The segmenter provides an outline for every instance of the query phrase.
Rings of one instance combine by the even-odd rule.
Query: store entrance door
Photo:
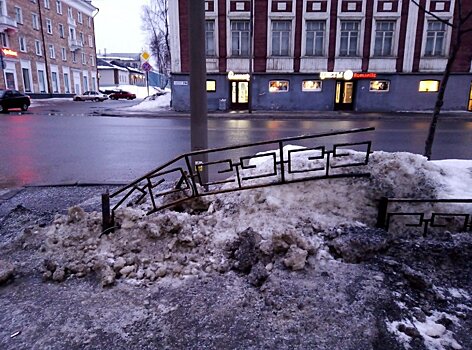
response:
[[[249,81],[230,81],[231,101],[230,110],[249,110]]]
[[[354,102],[354,95],[355,81],[336,81],[336,86],[335,99],[334,110],[353,110]]]

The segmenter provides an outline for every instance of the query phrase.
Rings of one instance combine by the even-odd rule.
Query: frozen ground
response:
[[[17,193],[4,191],[0,207],[0,344],[1,349],[354,349],[426,349],[430,350],[471,349],[472,309],[472,239],[470,234],[438,230],[424,237],[421,232],[400,226],[388,232],[374,228],[378,201],[381,196],[425,198],[472,198],[472,161],[448,161],[428,162],[421,156],[405,153],[374,152],[365,170],[371,173],[370,178],[320,180],[204,197],[177,208],[145,216],[149,203],[123,208],[117,214],[118,229],[113,233],[101,234],[99,194],[106,188],[28,188]],[[271,164],[260,157],[251,161],[256,167],[252,172],[262,171]],[[305,155],[293,161],[300,169],[312,166]],[[470,214],[471,207],[462,207]]]

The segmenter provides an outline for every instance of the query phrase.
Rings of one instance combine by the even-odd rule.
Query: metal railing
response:
[[[371,127],[340,131],[335,131],[280,139],[226,147],[202,150],[183,154],[157,168],[111,194],[102,194],[102,210],[104,230],[112,230],[114,226],[115,211],[128,200],[139,204],[148,196],[151,208],[148,215],[162,209],[177,205],[191,198],[236,191],[284,184],[319,179],[347,177],[369,177],[369,173],[353,170],[361,166],[367,165],[371,151],[371,141],[334,143],[330,149],[326,145],[312,144],[322,138],[354,135],[376,129]],[[257,164],[249,164],[251,160],[258,159],[272,162],[270,169],[260,170]],[[298,141],[308,143],[308,147],[284,150],[284,146]],[[302,168],[294,159],[303,155],[312,166]],[[208,158],[214,159],[203,163],[192,164],[192,160],[205,153]],[[272,150],[255,154],[248,151],[261,146],[272,147]],[[358,157],[352,157],[346,149],[356,148],[360,149]],[[204,181],[204,173],[213,175],[213,180]],[[116,198],[118,202],[110,209],[110,199]],[[226,153],[239,152],[237,156],[229,157]],[[173,179],[172,185],[165,186],[169,179]],[[138,198],[130,198],[135,194]],[[157,199],[163,201],[158,204]]]
[[[472,199],[422,199],[400,198],[390,198],[382,197],[380,201],[376,227],[388,231],[395,220],[397,224],[400,219],[404,221],[399,223],[404,227],[422,228],[424,237],[428,234],[430,228],[454,228],[455,231],[463,232],[472,230],[472,207],[465,213],[463,209],[457,212],[451,211],[446,212],[443,208],[436,207],[439,204],[472,204]],[[396,209],[392,208],[394,203],[404,205]],[[413,223],[406,223],[405,220],[413,221]],[[416,210],[411,210],[410,207],[416,207]],[[421,209],[420,205],[424,206]]]

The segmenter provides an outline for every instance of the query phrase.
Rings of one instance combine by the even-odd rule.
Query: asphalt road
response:
[[[171,115],[167,113],[156,113],[154,118],[136,113],[130,115],[115,109],[135,104],[140,101],[73,102],[35,103],[27,114],[14,113],[0,115],[0,187],[8,187],[39,184],[100,183],[128,182],[181,154],[190,151],[190,119],[185,115]],[[323,140],[328,147],[336,142],[352,142],[361,139],[372,139],[374,150],[422,153],[429,124],[429,119],[412,116],[382,116],[366,118],[347,115],[323,119],[284,114],[283,118],[274,117],[267,119],[256,115],[246,118],[228,115],[210,117],[208,124],[208,147],[220,147],[322,132],[375,126],[375,131],[363,136],[350,137],[346,136]],[[472,117],[460,118],[447,117],[441,120],[438,126],[433,153],[433,159],[472,159]],[[105,110],[116,117],[101,116]],[[264,150],[255,147],[254,152]]]

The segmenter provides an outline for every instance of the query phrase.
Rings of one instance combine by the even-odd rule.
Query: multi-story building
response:
[[[3,71],[0,88],[16,89],[24,92],[33,97],[50,96],[58,96],[77,93],[98,88],[97,83],[96,57],[94,27],[94,16],[97,12],[97,8],[92,5],[90,0],[0,0],[0,34]]]
[[[326,110],[347,109],[359,111],[399,111],[432,110],[436,99],[440,81],[446,66],[448,55],[455,39],[459,7],[456,0],[417,0],[423,9],[410,0],[207,0],[205,4],[205,26],[208,109],[295,110]],[[178,110],[189,110],[189,73],[190,65],[189,48],[188,0],[169,1],[171,33],[173,107]],[[462,46],[457,56],[447,88],[443,110],[472,110],[471,70],[472,48],[472,33],[463,36]],[[464,0],[462,4],[462,15],[472,12],[472,1]],[[452,26],[446,24],[438,19],[447,20]]]

